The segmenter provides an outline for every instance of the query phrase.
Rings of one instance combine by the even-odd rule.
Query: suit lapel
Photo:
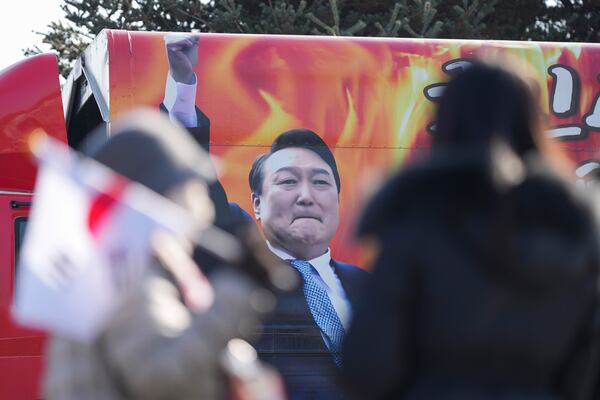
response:
[[[335,273],[340,281],[348,299],[350,302],[353,309],[354,309],[358,300],[359,294],[359,284],[353,275],[351,270],[348,268],[344,268],[344,266],[336,261],[332,258],[330,264],[333,268]]]

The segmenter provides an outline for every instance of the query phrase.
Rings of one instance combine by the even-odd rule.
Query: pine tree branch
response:
[[[336,33],[338,36],[340,33],[340,22],[339,13],[337,5],[337,0],[329,0],[334,22],[333,29]]]
[[[416,38],[422,37],[423,36],[417,33],[416,33],[410,25],[408,18],[404,18],[402,21],[402,25],[404,29],[405,30],[412,36]]]
[[[395,3],[395,4],[389,19],[385,27],[378,21],[374,23],[375,26],[378,30],[380,36],[388,37],[389,36],[395,37],[402,25],[400,20],[397,19],[401,9],[401,5],[399,3]]]
[[[343,34],[346,36],[352,36],[365,28],[366,28],[367,24],[363,21],[362,20],[358,20],[354,25],[344,31]]]
[[[314,15],[314,14],[310,12],[305,15],[311,22],[312,22],[320,27],[326,31],[329,35],[336,36],[336,33],[334,29],[326,24]],[[317,34],[322,33],[317,30]]]

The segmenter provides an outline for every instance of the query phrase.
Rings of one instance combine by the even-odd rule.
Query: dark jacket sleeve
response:
[[[209,152],[210,148],[210,119],[196,106],[195,108],[198,122],[198,126],[194,127],[185,127],[188,131],[196,141],[199,144],[203,147],[205,151]],[[163,112],[168,113],[168,111],[162,102],[160,105],[160,110]]]
[[[215,225],[227,230],[231,231],[235,222],[231,212],[227,196],[222,184],[218,180],[209,185],[209,194],[214,204],[216,214]],[[205,151],[210,152],[210,119],[196,105],[195,109],[199,126],[186,128],[190,134]],[[162,102],[159,107],[162,112],[169,113]]]
[[[589,279],[588,285],[593,289],[584,291],[594,293],[583,319],[583,325],[578,336],[574,341],[573,348],[568,352],[569,356],[560,369],[558,379],[558,391],[564,399],[600,399],[600,314],[599,293],[600,283],[596,272],[593,279]],[[598,272],[598,258],[590,269]]]
[[[393,392],[397,394],[398,389],[411,380],[410,374],[414,369],[414,339],[415,316],[417,305],[418,285],[415,265],[408,250],[408,236],[399,231],[382,237],[380,254],[374,266],[371,278],[360,303],[355,311],[353,321],[344,343],[344,353],[343,378],[350,393],[357,398],[377,398]]]

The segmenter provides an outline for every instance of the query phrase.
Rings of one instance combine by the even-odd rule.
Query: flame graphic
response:
[[[284,130],[296,127],[306,127],[320,134],[334,152],[342,180],[340,228],[331,245],[334,258],[363,265],[367,258],[352,238],[353,227],[366,193],[376,180],[384,177],[397,166],[426,152],[431,140],[426,128],[434,119],[434,103],[424,97],[425,86],[446,81],[450,76],[441,69],[444,63],[458,59],[470,58],[483,53],[500,57],[508,55],[528,62],[541,86],[541,104],[548,113],[553,81],[547,69],[554,64],[567,65],[577,71],[580,84],[577,113],[568,117],[549,116],[549,125],[582,124],[584,116],[590,113],[600,88],[596,77],[600,63],[600,46],[575,44],[351,38],[206,34],[201,37],[196,75],[198,79],[196,103],[211,119],[211,152],[222,160],[223,174],[221,179],[230,199],[252,214],[247,176],[252,162],[256,156],[267,151],[273,139]],[[111,118],[133,105],[157,105],[162,101],[168,68],[162,35],[158,33],[130,33],[125,38],[121,32],[112,32],[109,50],[111,63],[110,80]],[[587,134],[576,140],[566,141],[561,144],[575,161],[580,162],[599,156],[600,132],[586,128]]]

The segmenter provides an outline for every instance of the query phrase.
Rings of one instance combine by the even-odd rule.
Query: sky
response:
[[[44,51],[50,51],[49,46],[42,44],[42,36],[34,33],[31,31],[47,31],[46,27],[50,22],[58,20],[64,15],[60,8],[61,0],[2,0],[0,3],[2,7],[0,14],[0,70],[4,69],[12,64],[25,58],[21,49],[32,47],[36,45]]]

